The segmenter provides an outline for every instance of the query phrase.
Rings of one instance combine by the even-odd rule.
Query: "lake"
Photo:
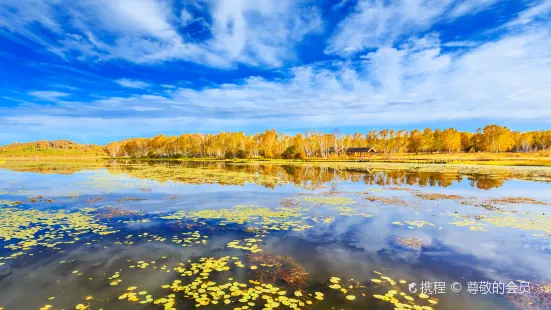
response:
[[[219,309],[551,309],[551,173],[549,168],[511,168],[475,166],[413,165],[362,163],[255,163],[76,160],[63,162],[45,161],[6,161],[0,167],[0,309]]]

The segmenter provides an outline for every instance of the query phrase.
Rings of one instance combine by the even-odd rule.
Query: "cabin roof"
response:
[[[346,149],[346,152],[372,152],[370,151],[376,152],[375,148],[371,147],[363,147],[361,148],[350,148]]]

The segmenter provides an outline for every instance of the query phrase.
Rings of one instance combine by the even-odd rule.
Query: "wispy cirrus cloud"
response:
[[[65,58],[77,54],[78,59],[106,60],[121,59],[136,63],[151,63],[175,60],[184,60],[216,67],[227,67],[237,63],[253,65],[281,66],[284,60],[294,59],[294,47],[306,34],[319,31],[322,26],[320,12],[306,1],[285,0],[276,2],[239,0],[229,2],[221,0],[198,1],[196,5],[179,11],[167,0],[139,0],[59,1],[33,0],[4,3],[0,8],[0,29],[12,35],[16,39],[23,38],[28,39]],[[36,35],[44,30],[51,38]],[[192,29],[187,27],[197,21],[201,21]]]
[[[533,5],[529,8],[519,13],[517,17],[504,25],[510,27],[517,27],[525,25],[538,21],[548,22],[551,12],[551,0],[544,0],[540,2]]]
[[[476,13],[494,4],[499,0],[463,0],[459,1],[447,0],[439,1],[417,0],[397,0],[393,1],[371,0],[359,0],[351,13],[339,23],[335,32],[329,40],[325,52],[331,54],[348,55],[358,53],[370,48],[377,48],[383,46],[391,46],[404,36],[409,36],[420,31],[425,31],[438,22],[447,22],[462,16]]]
[[[52,84],[54,85],[49,85],[55,88],[67,89],[70,90],[75,91],[80,89],[77,87],[72,86],[68,85],[60,84]]]
[[[129,79],[127,78],[122,78],[120,79],[115,80],[116,83],[124,87],[131,88],[137,88],[135,89],[142,88],[146,88],[152,85],[148,83],[143,81]]]
[[[68,93],[56,91],[32,91],[28,93],[32,96],[40,99],[54,101],[59,99],[62,98],[70,96],[70,94]]]
[[[466,15],[470,15],[475,14],[499,2],[498,0],[465,0],[461,1],[453,2],[447,14],[448,18],[455,18]]]

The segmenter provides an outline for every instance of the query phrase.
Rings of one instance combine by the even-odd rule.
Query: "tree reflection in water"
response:
[[[356,163],[265,163],[261,162],[249,163],[240,163],[217,161],[164,161],[122,160],[70,161],[56,161],[8,163],[1,167],[15,171],[27,171],[41,173],[69,174],[85,170],[107,169],[111,174],[124,174],[137,178],[163,182],[170,181],[191,184],[200,184],[209,183],[227,185],[243,185],[249,183],[272,188],[286,184],[292,184],[306,188],[318,188],[333,182],[350,182],[381,186],[394,186],[447,187],[468,179],[470,186],[480,189],[489,189],[501,187],[507,179],[530,179],[549,182],[551,177],[544,174],[540,176],[531,171],[526,171],[519,169],[506,169],[490,170],[489,168],[473,167],[458,169],[452,165],[448,166],[429,167],[429,172],[414,166],[375,165]]]

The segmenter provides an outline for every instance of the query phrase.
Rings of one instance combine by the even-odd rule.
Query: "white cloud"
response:
[[[62,28],[59,24],[56,18],[55,7],[47,1],[41,0],[30,0],[28,1],[2,1],[0,7],[0,33],[3,33],[9,37],[13,34],[17,33],[43,46],[50,51],[62,57],[64,55],[58,51],[54,43],[38,34],[34,30],[34,25],[40,25],[55,34],[60,35],[63,33]],[[13,39],[18,40],[18,38],[12,36]]]
[[[443,46],[448,47],[473,47],[479,44],[479,43],[472,41],[451,41],[443,44]]]
[[[150,86],[150,84],[146,82],[137,80],[134,80],[126,78],[122,78],[114,81],[116,82],[116,83],[124,87],[131,88],[146,88]]]
[[[456,121],[477,119],[520,120],[547,122],[551,115],[551,40],[550,23],[541,17],[549,12],[544,2],[520,14],[518,19],[526,22],[513,22],[499,29],[500,37],[488,42],[472,40],[442,43],[437,32],[418,37],[413,36],[399,44],[380,44],[377,32],[368,33],[368,37],[358,36],[359,40],[344,40],[339,52],[357,41],[354,51],[359,57],[308,64],[278,71],[275,78],[251,76],[236,82],[224,83],[197,89],[184,83],[162,84],[162,95],[127,95],[88,102],[68,101],[67,93],[40,91],[29,93],[42,99],[57,100],[55,107],[25,102],[9,109],[0,108],[0,130],[27,132],[39,130],[57,132],[62,136],[69,132],[81,133],[90,132],[107,136],[118,129],[139,128],[135,135],[147,135],[162,132],[260,129],[269,127],[300,130],[308,128],[378,125],[389,126],[435,121]],[[300,21],[287,21],[282,24],[304,24],[310,26],[294,28],[275,26],[270,31],[261,28],[276,23],[267,15],[280,16],[291,9],[285,3],[275,8],[271,2],[251,3],[243,0],[231,8],[219,3],[208,7],[214,19],[212,29],[214,35],[208,48],[225,57],[224,61],[234,61],[254,64],[269,63],[276,65],[282,62],[288,43],[278,49],[274,41],[296,40],[320,26],[316,19],[300,17]],[[124,30],[120,38],[142,38],[127,35],[133,31],[155,33],[150,53],[143,53],[143,57],[165,58],[158,53],[173,53],[171,30],[163,27],[173,24],[170,10],[160,6],[145,25]],[[406,16],[406,21],[419,14],[428,14],[426,19],[429,24],[441,11],[450,12],[455,6],[419,12],[427,3],[411,2],[415,10],[403,12],[394,7],[382,10],[390,15],[375,16],[385,22],[380,30],[397,36],[407,25],[397,21],[396,29],[389,28],[396,16]],[[146,82],[122,78],[116,82],[130,88],[147,88]],[[255,19],[249,19],[253,11],[267,25],[257,25]],[[168,49],[158,52],[155,45],[160,42],[167,42]],[[360,52],[367,43],[374,42],[371,52]],[[104,49],[123,47],[117,41]],[[352,23],[347,26],[362,32],[362,27]],[[128,53],[140,51],[132,48]],[[203,45],[192,45],[202,49]],[[355,12],[349,18],[361,13]],[[463,47],[453,49],[443,47]]]
[[[203,27],[208,27],[208,23],[206,21],[203,17],[196,17],[186,9],[185,8],[181,10],[180,15],[180,19],[181,25],[182,27],[186,27],[194,23],[200,23]]]
[[[60,84],[52,84],[54,85],[49,85],[56,88],[59,88],[71,90],[75,91],[80,89],[77,87],[72,86],[68,85]]]
[[[61,98],[71,96],[69,95],[71,94],[62,92],[54,91],[33,91],[29,92],[30,95],[41,99],[53,101],[57,100]]]
[[[493,43],[485,44],[465,54],[442,54],[439,43],[433,37],[417,39],[402,48],[381,48],[371,54],[360,64],[338,63],[334,69],[326,69],[307,66],[294,69],[292,78],[286,81],[270,81],[260,78],[249,78],[242,84],[226,84],[219,87],[200,90],[181,89],[174,94],[174,99],[181,103],[192,102],[197,105],[220,110],[230,108],[244,111],[242,115],[297,117],[302,119],[296,123],[303,126],[310,122],[313,126],[336,125],[360,125],[367,119],[373,124],[393,124],[452,119],[492,118],[517,119],[540,119],[551,114],[550,101],[551,95],[545,75],[551,75],[551,36],[546,30],[507,38]],[[524,100],[520,105],[517,92],[527,88],[533,89],[530,93],[523,92]]]
[[[377,48],[383,46],[391,46],[402,37],[410,35],[420,31],[425,31],[438,22],[448,22],[465,15],[474,14],[494,4],[497,0],[443,0],[439,1],[425,0],[392,0],[388,1],[374,0],[359,0],[353,12],[346,17],[338,26],[336,31],[329,40],[325,53],[344,55],[354,54],[370,48]]]
[[[213,22],[211,31],[213,35],[212,45],[214,50],[221,51],[233,59],[237,59],[244,63],[259,64],[263,63],[274,66],[282,65],[281,61],[292,58],[292,53],[288,47],[301,40],[304,35],[311,32],[315,32],[321,29],[322,23],[318,10],[314,8],[301,9],[292,1],[256,1],[238,0],[236,1],[217,1],[211,12]]]
[[[184,27],[188,25],[194,21],[194,19],[190,12],[189,13],[186,9],[182,9],[180,15],[180,19]]]
[[[192,131],[241,130],[248,127],[257,128],[270,127],[292,129],[370,125],[397,125],[433,121],[487,119],[545,121],[551,117],[551,88],[547,77],[551,75],[551,33],[545,28],[521,34],[510,35],[496,41],[483,44],[466,52],[444,54],[440,48],[441,44],[435,35],[413,39],[399,48],[381,48],[357,62],[346,62],[323,63],[292,68],[286,80],[250,77],[239,83],[228,83],[202,89],[181,88],[164,90],[166,95],[146,95],[108,98],[85,104],[78,102],[64,102],[66,110],[53,112],[50,108],[39,106],[4,117],[4,123],[21,130],[33,124],[46,130],[54,128],[79,126],[78,131],[92,130],[107,131],[137,123],[145,135],[174,130]]]
[[[11,2],[0,6],[0,28],[14,34],[30,39],[63,57],[77,53],[80,60],[92,59],[97,60],[122,59],[137,63],[148,63],[175,60],[185,60],[217,67],[227,67],[237,63],[257,65],[279,66],[286,60],[294,60],[294,46],[308,33],[319,31],[322,25],[319,11],[307,3],[300,1],[285,0],[276,2],[268,1],[238,0],[229,2],[223,0],[201,1],[201,5],[196,5],[193,13],[185,9],[177,13],[169,0],[138,0],[60,1],[32,0]],[[187,33],[185,26],[195,21],[201,21],[200,25],[208,36],[201,40],[193,39],[194,33]],[[52,36],[48,41],[37,35],[46,28]],[[210,24],[206,22],[205,16],[209,16]]]
[[[498,0],[465,0],[461,1],[457,1],[449,12],[449,16],[454,18],[465,15],[474,14],[479,12],[498,2]]]
[[[526,25],[531,23],[543,16],[548,16],[551,12],[551,0],[544,0],[539,3],[533,6],[528,9],[523,11],[513,20],[507,23],[506,26],[511,27],[516,27]]]
[[[356,53],[366,49],[392,44],[400,35],[427,28],[443,13],[450,2],[449,0],[439,1],[433,1],[415,0],[411,1],[403,0],[385,2],[381,1],[365,0],[360,0],[356,6],[354,12],[350,14],[338,25],[336,33],[329,39],[329,45],[326,50],[327,53],[342,54]]]

